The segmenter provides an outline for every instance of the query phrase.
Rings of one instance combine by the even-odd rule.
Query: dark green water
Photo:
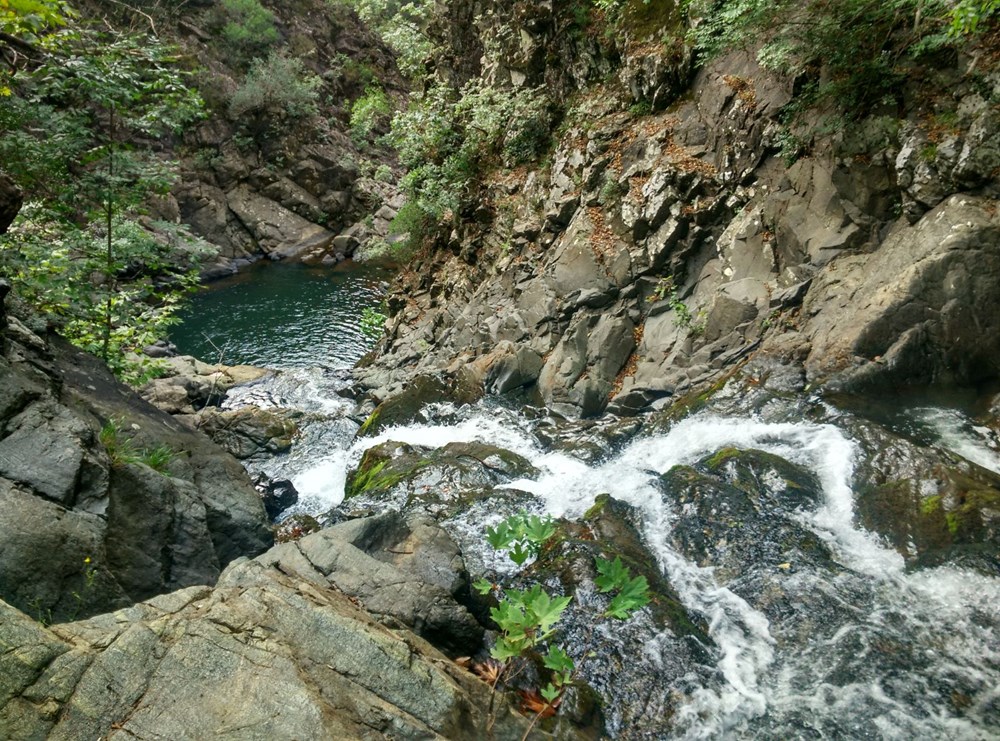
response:
[[[334,268],[263,262],[246,268],[238,274],[201,288],[181,314],[182,323],[171,331],[171,338],[182,354],[189,354],[208,362],[222,362],[226,364],[248,364],[280,369],[322,366],[336,368],[353,366],[375,342],[361,331],[361,314],[366,307],[380,309],[388,273],[383,269],[344,262]]]

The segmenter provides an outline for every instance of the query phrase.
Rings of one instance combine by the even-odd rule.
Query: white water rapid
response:
[[[555,517],[578,518],[603,492],[642,510],[646,543],[690,612],[705,618],[712,641],[712,668],[689,676],[684,687],[673,690],[678,709],[656,738],[783,738],[1000,739],[1000,579],[949,566],[907,573],[901,555],[855,524],[853,474],[859,447],[831,424],[779,423],[704,414],[676,423],[667,433],[639,436],[596,465],[543,446],[532,432],[533,421],[513,412],[484,405],[462,410],[440,407],[429,411],[431,422],[389,429],[378,436],[351,441],[351,431],[315,433],[324,444],[310,446],[300,459],[275,459],[262,466],[269,475],[289,476],[303,495],[303,507],[319,513],[341,502],[347,472],[370,446],[389,440],[432,448],[458,441],[479,441],[505,448],[527,458],[542,474],[533,479],[511,482],[510,488],[533,493],[542,509]],[[676,465],[689,465],[725,447],[763,450],[811,470],[823,486],[820,503],[797,510],[797,521],[820,538],[835,556],[835,571],[794,564],[753,564],[746,567],[779,585],[792,607],[775,618],[741,597],[713,568],[692,562],[677,549],[671,534],[680,512],[655,482]],[[478,557],[469,545],[502,515],[479,509],[474,522],[460,518],[452,523],[472,565]],[[643,672],[669,661],[667,643],[651,635],[642,653]],[[629,737],[629,728],[611,729]]]

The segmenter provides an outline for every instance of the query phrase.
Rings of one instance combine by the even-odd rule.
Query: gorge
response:
[[[1000,223],[1000,59],[992,4],[959,3],[982,14],[982,26],[946,35],[955,4],[900,2],[891,15],[862,0],[790,4],[737,3],[457,1],[394,10],[417,23],[430,57],[413,84],[409,57],[381,41],[347,4],[305,1],[285,6],[266,2],[282,49],[331,87],[317,114],[280,128],[261,110],[242,122],[222,105],[171,144],[182,174],[158,213],[215,247],[202,276],[241,273],[203,291],[172,340],[195,359],[173,358],[135,394],[95,359],[58,338],[58,322],[21,304],[13,272],[0,363],[0,735],[12,738],[994,738],[1000,731]],[[571,600],[546,638],[576,661],[571,681],[544,699],[555,672],[539,651],[492,665],[504,602],[535,587]],[[233,4],[196,3],[178,12],[149,8],[147,16],[214,74],[216,95],[250,71],[227,68],[213,14]],[[884,78],[857,88],[837,55],[801,57],[834,20],[860,71],[867,68],[854,18],[885,35],[875,62]],[[555,530],[523,565],[488,543],[490,530],[523,512],[550,518]],[[649,600],[620,619],[609,615],[599,559],[618,560],[647,586]],[[386,112],[361,133],[347,100],[374,102],[374,80],[397,111],[391,137]],[[254,482],[292,482],[298,499],[266,512]],[[773,25],[748,42],[727,37],[760,14]],[[344,258],[392,253],[395,273]],[[377,338],[361,328],[363,308],[385,313]]]

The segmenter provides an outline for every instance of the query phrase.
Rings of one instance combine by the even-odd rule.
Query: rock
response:
[[[767,577],[764,570],[782,563],[808,564],[832,570],[837,568],[825,543],[792,517],[796,510],[815,508],[823,490],[813,474],[774,455],[752,450],[724,449],[691,467],[677,466],[660,479],[666,496],[676,503],[681,515],[673,531],[673,538],[680,550],[701,565],[714,567],[720,581],[753,604],[763,597]]]
[[[477,499],[491,496],[495,487],[522,478],[533,478],[539,473],[524,457],[498,447],[476,442],[455,442],[436,449],[414,446],[396,442],[385,442],[370,448],[366,451],[357,469],[348,474],[345,490],[345,502],[361,497],[368,501],[396,501],[404,503],[406,507],[416,506],[444,515],[458,511]]]
[[[358,436],[373,436],[392,426],[411,423],[419,419],[423,407],[428,404],[449,401],[460,404],[473,402],[482,392],[481,388],[463,388],[459,378],[436,375],[417,376],[400,392],[381,402],[358,430]]]
[[[281,513],[298,502],[298,493],[293,483],[286,479],[272,479],[264,474],[260,473],[253,477],[253,485],[261,495],[268,517],[272,520],[276,520]]]
[[[898,223],[876,254],[839,259],[836,272],[821,275],[813,284],[803,308],[810,318],[804,329],[812,348],[805,363],[810,382],[825,381],[842,387],[863,388],[894,386],[901,383],[970,384],[1000,374],[1000,258],[991,247],[1000,239],[1000,220],[989,201],[968,196],[952,196],[912,226]]]
[[[858,491],[855,507],[859,524],[882,537],[903,556],[909,568],[933,567],[946,563],[957,564],[993,575],[1000,571],[1000,476],[938,448],[919,445],[871,421],[852,418],[846,421],[850,435],[863,449],[855,475]]]
[[[0,234],[5,233],[18,214],[23,202],[23,194],[16,184],[6,173],[0,172]]]
[[[0,603],[0,645],[20,648],[0,653],[0,726],[23,738],[100,738],[123,733],[133,737],[201,738],[223,734],[244,739],[486,737],[488,723],[497,739],[520,739],[530,722],[501,703],[491,712],[495,698],[490,687],[409,632],[382,627],[327,582],[293,544],[276,547],[275,552],[288,552],[290,576],[283,572],[279,555],[232,565],[214,588],[192,587],[114,613],[46,630],[4,603]]]
[[[139,395],[162,411],[172,414],[191,414],[208,406],[218,406],[224,398],[227,391],[234,386],[248,383],[268,375],[272,371],[247,365],[231,366],[206,364],[190,356],[172,356],[164,359],[168,375],[151,380],[138,390]]]
[[[367,611],[388,625],[403,625],[453,656],[474,654],[481,647],[483,629],[457,598],[468,600],[468,581],[463,561],[452,539],[427,517],[419,515],[406,518],[394,511],[377,516],[346,521],[297,541],[298,555],[289,561],[278,548],[257,560],[276,564],[286,572],[294,571],[299,557],[307,559],[312,569],[323,574],[330,585],[359,601]]]
[[[206,407],[197,415],[195,422],[198,428],[218,444],[240,460],[263,455],[274,455],[287,452],[292,447],[292,441],[299,432],[294,420],[295,414],[283,410],[261,409],[255,406],[245,406],[235,410],[224,410]]]
[[[0,598],[46,621],[71,620],[128,604],[171,589],[214,581],[224,565],[241,555],[256,555],[273,542],[262,506],[241,467],[200,433],[190,432],[119,384],[99,361],[52,337],[47,343],[18,323],[19,329],[7,332],[7,356],[0,359],[0,470]],[[148,451],[161,446],[166,455],[163,474],[141,461],[152,461]]]

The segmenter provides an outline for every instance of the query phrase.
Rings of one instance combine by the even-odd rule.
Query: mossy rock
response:
[[[941,449],[919,446],[877,425],[859,421],[851,431],[853,437],[860,441],[865,453],[855,475],[858,494],[855,504],[859,525],[881,536],[904,557],[909,568],[932,567],[947,563],[954,563],[990,574],[1000,573],[1000,476]]]
[[[494,487],[522,478],[532,478],[538,475],[537,469],[523,457],[505,449],[479,442],[457,442],[435,449],[395,442],[387,442],[375,446],[366,451],[357,469],[349,474],[345,491],[345,500],[361,497],[377,499],[390,496],[403,498],[404,506],[433,504],[444,505],[444,510],[437,513],[443,516],[453,514],[479,499],[492,496]]]
[[[803,505],[817,506],[821,493],[819,481],[809,471],[773,455],[754,450],[725,449],[691,466],[676,466],[659,479],[665,496],[679,513],[672,535],[676,548],[700,565],[714,567],[718,578],[753,603],[758,600],[765,589],[768,571],[780,568],[792,570],[805,566],[832,571],[839,570],[827,545],[814,533],[795,519],[794,511]]]
[[[450,380],[431,375],[420,375],[413,379],[402,392],[381,402],[362,425],[357,434],[359,437],[374,436],[391,427],[406,425],[420,420],[423,408],[432,403],[451,402],[459,405],[475,402],[482,394],[482,388],[476,388],[465,382],[464,377]]]

